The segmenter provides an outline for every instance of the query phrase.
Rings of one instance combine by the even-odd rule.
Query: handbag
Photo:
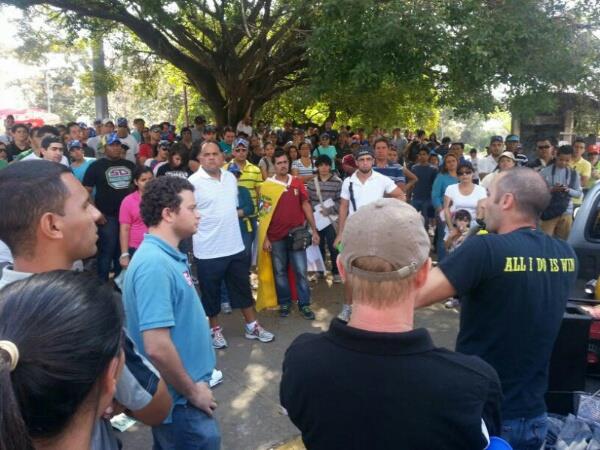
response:
[[[566,192],[552,192],[550,202],[546,209],[542,212],[541,217],[542,220],[550,220],[560,216],[567,210],[570,200],[570,195]],[[571,169],[568,169],[567,176],[567,184],[570,188],[571,180]],[[557,166],[553,165],[552,170],[552,187],[554,184],[554,178],[556,167]]]
[[[289,250],[296,251],[303,251],[312,244],[312,235],[306,225],[300,225],[302,226],[295,227],[289,230],[288,235],[287,246]]]

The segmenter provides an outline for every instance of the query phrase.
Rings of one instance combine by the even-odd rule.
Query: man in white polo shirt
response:
[[[245,321],[245,337],[249,339],[257,339],[261,342],[273,341],[274,335],[262,328],[256,320],[249,278],[249,260],[246,255],[238,220],[237,205],[238,191],[236,178],[226,170],[222,169],[224,158],[219,146],[215,142],[207,141],[202,147],[199,155],[200,167],[189,179],[195,188],[194,192],[200,215],[200,223],[197,231],[193,238],[193,250],[201,292],[201,299],[210,323],[214,347],[218,349],[226,347],[227,343],[218,322],[218,315],[221,310],[221,290],[224,282],[228,292],[232,308],[240,308]]]
[[[386,196],[406,201],[406,194],[392,179],[373,170],[374,157],[370,148],[365,146],[360,148],[355,156],[358,169],[349,177],[345,179],[342,185],[339,212],[339,221],[337,237],[334,242],[335,247],[339,245],[347,218],[363,206]],[[350,320],[352,308],[352,292],[345,283],[345,303],[338,318],[346,322]]]

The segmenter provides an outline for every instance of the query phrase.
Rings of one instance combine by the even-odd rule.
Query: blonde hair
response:
[[[359,275],[353,274],[347,272],[346,278],[348,283],[352,290],[352,302],[365,304],[378,309],[383,309],[404,300],[408,292],[412,289],[414,274],[406,278],[394,280],[377,281],[365,279]],[[383,259],[376,256],[363,256],[355,259],[352,265],[363,270],[373,272],[390,272],[396,270],[390,263]]]

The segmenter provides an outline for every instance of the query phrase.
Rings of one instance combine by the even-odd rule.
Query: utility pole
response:
[[[46,69],[45,71],[44,69],[44,74],[46,90],[47,110],[48,114],[52,112],[52,102],[53,94],[51,88],[50,78],[48,74],[48,69]]]
[[[94,35],[92,42],[92,56],[93,78],[93,83],[95,103],[96,119],[103,119],[108,118],[109,114],[108,109],[108,105],[106,75],[107,73],[105,65],[104,56],[103,41],[101,35]]]

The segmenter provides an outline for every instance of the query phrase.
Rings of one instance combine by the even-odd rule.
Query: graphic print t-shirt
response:
[[[109,160],[105,158],[98,160],[91,164],[84,176],[83,185],[87,187],[95,187],[96,191],[95,200],[96,206],[104,215],[117,217],[122,200],[128,195],[132,178],[132,174],[135,166],[132,162],[123,159],[115,160]]]

